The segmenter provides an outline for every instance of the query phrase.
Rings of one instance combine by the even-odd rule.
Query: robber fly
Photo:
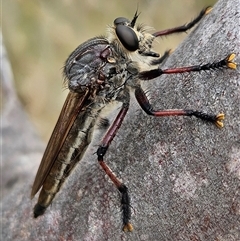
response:
[[[133,91],[140,106],[148,115],[159,116],[193,116],[214,123],[219,127],[223,126],[224,113],[213,115],[194,110],[177,109],[171,110],[154,110],[141,86],[141,81],[148,81],[161,75],[206,70],[212,70],[226,67],[234,70],[237,64],[233,62],[235,54],[231,53],[221,61],[199,65],[178,68],[160,69],[160,65],[169,55],[171,51],[166,51],[162,57],[152,49],[153,40],[157,37],[187,31],[202,19],[212,8],[207,7],[191,22],[182,26],[150,34],[143,25],[136,25],[136,21],[139,15],[137,11],[131,21],[123,17],[116,18],[112,27],[109,27],[107,37],[94,37],[76,48],[65,62],[64,73],[70,92],[67,97],[42,159],[32,189],[31,198],[41,189],[37,203],[34,208],[34,218],[43,214],[52,201],[64,182],[75,166],[82,158],[91,140],[92,131],[104,107],[113,102],[121,102],[122,106],[118,114],[104,136],[96,152],[99,164],[115,185],[121,194],[122,219],[124,231],[133,231],[133,226],[130,222],[131,216],[130,199],[127,188],[115,175],[104,161],[104,156],[111,142],[119,129],[128,110],[130,101],[130,91]]]

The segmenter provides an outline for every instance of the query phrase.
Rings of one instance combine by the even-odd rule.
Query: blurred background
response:
[[[78,45],[92,37],[105,34],[107,26],[112,24],[115,18],[122,16],[131,19],[137,8],[141,13],[137,23],[143,23],[157,30],[161,30],[185,24],[195,17],[204,7],[215,4],[217,0],[116,0],[112,1],[106,0],[40,0],[8,0],[2,1],[1,22],[4,42],[12,66],[17,93],[35,127],[42,138],[47,141],[53,129],[63,104],[68,91],[63,88],[63,77],[62,75],[63,65],[68,56]],[[155,48],[157,52],[162,53],[167,49],[175,49],[180,42],[186,37],[186,34],[179,34],[160,39]]]

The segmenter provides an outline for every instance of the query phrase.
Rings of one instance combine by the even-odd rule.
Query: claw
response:
[[[226,63],[227,67],[231,68],[232,69],[236,69],[237,65],[236,63],[232,61],[235,57],[235,55],[236,54],[232,53],[228,55],[225,60],[226,60]]]
[[[132,232],[134,228],[133,227],[131,223],[126,223],[128,224],[124,225],[123,230],[125,232]]]
[[[205,15],[210,13],[211,12],[213,8],[210,6],[206,8],[205,11]]]
[[[225,117],[224,113],[220,113],[216,116],[216,120],[215,123],[217,126],[217,127],[222,128],[224,126],[223,121]]]

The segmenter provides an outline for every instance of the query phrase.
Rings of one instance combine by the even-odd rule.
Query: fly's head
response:
[[[109,42],[116,44],[121,51],[127,54],[128,57],[133,61],[142,62],[150,65],[152,58],[158,58],[159,54],[154,52],[152,49],[152,45],[155,38],[156,37],[147,32],[147,28],[142,25],[136,25],[136,21],[139,15],[137,11],[131,21],[124,17],[119,17],[114,20],[114,26],[109,28],[109,37],[108,35]]]

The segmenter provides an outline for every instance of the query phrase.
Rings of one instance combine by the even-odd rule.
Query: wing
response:
[[[78,114],[84,105],[85,101],[89,96],[89,90],[85,90],[87,91],[83,93],[79,93],[69,92],[62,109],[59,117],[52,134],[46,148],[34,181],[31,193],[31,198],[33,198],[37,192],[38,192],[47,176],[58,155],[72,126]]]

